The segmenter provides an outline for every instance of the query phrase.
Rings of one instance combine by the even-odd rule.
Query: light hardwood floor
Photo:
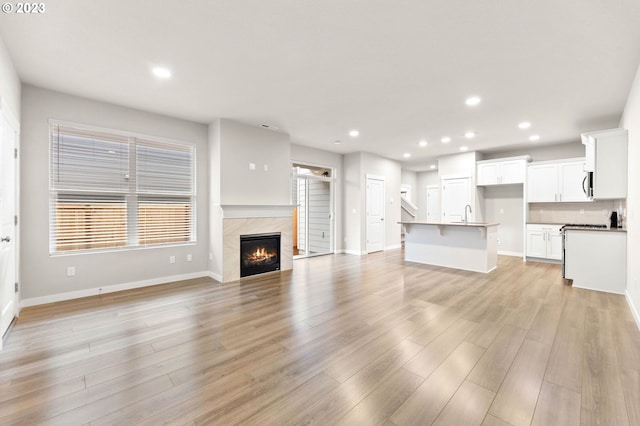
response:
[[[488,275],[405,263],[400,250],[361,256],[338,255],[296,260],[293,272],[272,274],[223,285],[206,278],[25,309],[5,341],[5,349],[0,355],[0,424],[149,424],[206,424],[481,425],[640,425],[640,334],[623,296],[581,290],[565,285],[558,265],[522,262],[520,258],[500,257],[498,269]]]

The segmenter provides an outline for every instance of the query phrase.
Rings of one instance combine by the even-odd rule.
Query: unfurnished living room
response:
[[[222,0],[181,2],[66,0],[25,3],[7,0],[0,17],[0,425],[233,425],[640,425],[640,137],[640,1],[547,1]]]

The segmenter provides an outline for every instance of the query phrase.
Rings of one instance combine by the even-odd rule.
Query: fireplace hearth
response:
[[[280,233],[274,233],[270,234],[262,234],[240,235],[240,277],[244,277],[269,272],[280,270],[280,255],[281,237]]]

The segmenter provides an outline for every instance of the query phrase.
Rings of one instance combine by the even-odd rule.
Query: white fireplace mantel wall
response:
[[[290,203],[291,195],[291,145],[289,135],[225,119],[218,119],[209,125],[209,192],[210,196],[209,223],[209,273],[211,277],[224,283],[240,280],[240,235],[260,233],[281,233],[281,270],[290,270],[293,266],[293,207]]]

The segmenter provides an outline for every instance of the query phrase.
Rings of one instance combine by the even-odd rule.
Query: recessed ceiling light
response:
[[[540,136],[536,134],[532,135],[529,138],[530,141],[538,141],[540,138]]]
[[[355,137],[359,136],[359,131],[355,129],[349,132],[349,134],[351,137]]]
[[[480,97],[476,96],[471,96],[465,100],[465,104],[468,106],[477,106],[481,101]]]
[[[447,136],[441,138],[441,142],[447,144],[445,143],[449,143],[451,140],[451,138]]]
[[[465,138],[470,139],[474,138],[476,136],[475,132],[471,131],[468,131],[464,134]]]
[[[459,149],[459,150],[465,152],[463,151],[468,151],[468,147],[464,146],[461,146]]]
[[[430,169],[435,169],[436,167],[436,165],[432,164],[431,166],[430,164]]]
[[[525,121],[518,124],[518,128],[523,129],[527,129],[531,127],[531,123],[526,121]]]
[[[334,142],[335,145],[340,145],[341,143],[341,141],[339,140],[337,140],[335,141]]]
[[[152,73],[157,77],[159,78],[166,79],[171,77],[171,73],[168,69],[160,67],[156,67],[152,69]]]
[[[412,156],[411,155],[410,153],[404,153],[403,156],[404,158],[408,158]]]
[[[429,143],[425,140],[421,140],[419,143],[419,146],[422,147],[426,147],[428,144]]]

